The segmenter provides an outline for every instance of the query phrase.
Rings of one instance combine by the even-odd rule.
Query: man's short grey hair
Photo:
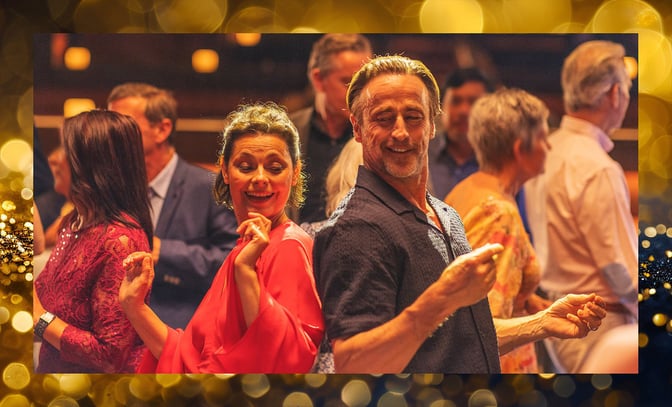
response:
[[[625,50],[622,45],[611,41],[593,40],[581,44],[565,59],[562,71],[562,78],[563,98],[566,111],[573,112],[583,109],[591,109],[596,108],[601,99],[614,84],[620,84],[625,86],[624,90],[628,91],[631,83],[626,71],[624,62]]]
[[[322,36],[318,41],[313,44],[312,50],[309,59],[307,72],[308,78],[312,80],[311,73],[313,69],[319,69],[322,76],[326,75],[334,68],[332,56],[347,51],[356,52],[371,55],[372,51],[370,41],[364,36],[360,34],[348,33],[330,33]]]

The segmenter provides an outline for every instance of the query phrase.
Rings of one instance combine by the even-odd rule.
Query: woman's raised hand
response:
[[[141,306],[145,303],[145,299],[151,287],[154,276],[154,272],[152,254],[147,252],[135,252],[130,254],[127,258],[123,260],[122,265],[126,272],[126,276],[121,283],[119,293],[119,299],[122,307],[127,313],[137,307]]]

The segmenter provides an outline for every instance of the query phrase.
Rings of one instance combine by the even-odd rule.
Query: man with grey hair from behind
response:
[[[608,313],[599,332],[582,339],[560,341],[550,338],[545,341],[551,357],[559,372],[580,372],[587,356],[598,340],[611,329],[637,320],[637,241],[634,222],[631,216],[629,192],[622,167],[607,154],[615,146],[608,134],[620,127],[629,103],[631,82],[624,63],[625,51],[622,45],[608,41],[596,40],[582,43],[565,60],[562,71],[562,86],[566,113],[558,129],[548,138],[551,146],[545,165],[545,173],[526,183],[528,213],[534,242],[542,269],[540,286],[552,300],[568,293],[595,292],[606,300]],[[637,347],[637,337],[630,339],[631,346]]]

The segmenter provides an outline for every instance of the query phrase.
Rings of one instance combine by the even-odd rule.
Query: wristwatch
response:
[[[42,339],[45,331],[47,327],[55,318],[53,314],[47,311],[42,314],[39,319],[34,329],[34,335]]]

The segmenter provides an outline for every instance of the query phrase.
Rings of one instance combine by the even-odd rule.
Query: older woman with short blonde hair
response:
[[[457,185],[445,198],[445,202],[454,207],[463,220],[468,240],[472,247],[479,247],[486,243],[501,243],[505,250],[497,257],[497,281],[487,297],[494,318],[509,318],[532,314],[551,304],[534,294],[540,279],[540,268],[535,253],[525,229],[514,197],[525,181],[542,172],[548,147],[548,109],[540,99],[520,89],[502,89],[478,100],[471,111],[468,137],[475,151],[480,169]],[[538,371],[535,349],[531,342],[499,357],[503,373],[533,373]]]

